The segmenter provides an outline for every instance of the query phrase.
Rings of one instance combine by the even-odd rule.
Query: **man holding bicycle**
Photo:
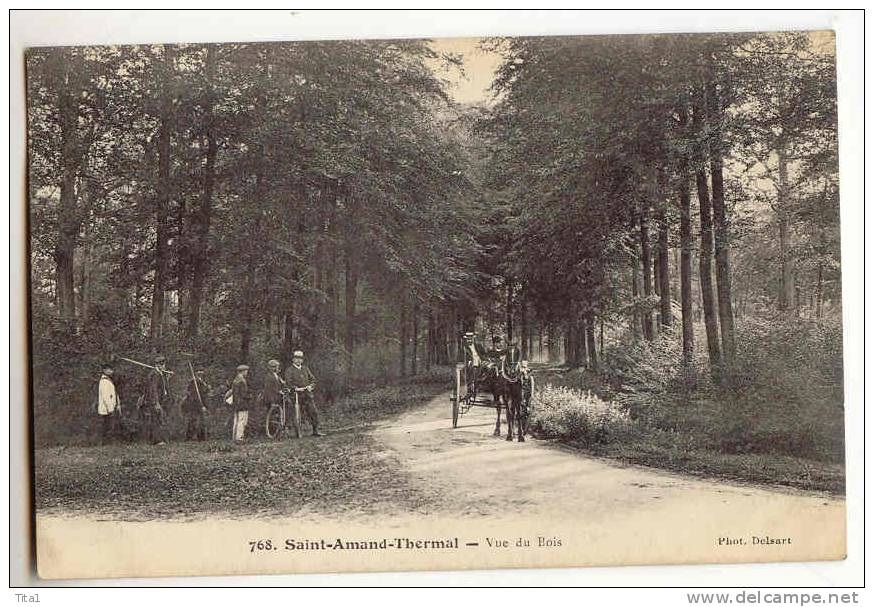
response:
[[[295,390],[304,411],[309,419],[313,429],[313,436],[325,436],[318,430],[318,414],[315,405],[313,395],[315,377],[307,366],[303,364],[304,355],[302,351],[298,350],[293,352],[292,364],[285,370],[285,382],[288,388]]]
[[[268,372],[264,381],[259,409],[257,422],[259,428],[262,427],[263,422],[271,406],[275,404],[282,404],[282,394],[285,387],[285,382],[280,375],[281,367],[279,361],[275,359],[272,359],[267,362]]]

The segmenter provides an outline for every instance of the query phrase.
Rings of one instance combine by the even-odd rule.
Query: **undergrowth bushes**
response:
[[[599,376],[569,373],[551,382],[565,387],[546,387],[534,402],[536,429],[544,435],[593,443],[610,441],[619,433],[609,431],[615,427],[644,441],[664,442],[666,436],[683,451],[710,450],[725,454],[774,454],[836,463],[843,462],[843,409],[841,332],[839,323],[770,317],[738,320],[736,332],[737,357],[732,367],[724,370],[725,383],[711,375],[704,334],[696,334],[696,354],[688,364],[683,363],[680,338],[675,329],[665,331],[652,341],[629,339],[605,350]],[[600,392],[602,400],[587,392],[596,382],[611,387]]]

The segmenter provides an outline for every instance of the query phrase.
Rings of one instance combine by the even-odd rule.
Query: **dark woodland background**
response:
[[[727,453],[778,453],[837,463],[844,461],[836,86],[833,37],[828,33],[499,38],[481,45],[502,57],[488,104],[462,105],[451,101],[448,78],[464,68],[460,57],[439,55],[427,41],[369,41],[30,49],[27,55],[33,388],[37,446],[84,441],[101,362],[118,355],[147,360],[160,351],[180,375],[191,362],[206,365],[213,384],[228,378],[241,361],[253,365],[256,383],[269,357],[288,361],[293,348],[306,350],[326,403],[353,390],[456,362],[459,335],[465,330],[511,335],[530,359],[573,368],[555,382],[591,389],[658,432],[680,433]],[[137,369],[118,364],[123,401],[135,400]]]

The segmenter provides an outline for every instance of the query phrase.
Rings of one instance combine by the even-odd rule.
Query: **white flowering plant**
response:
[[[578,440],[588,444],[605,443],[629,429],[632,423],[628,413],[621,407],[611,402],[603,400],[589,391],[548,384],[536,391],[532,398],[532,406],[531,431],[538,436],[568,440]]]

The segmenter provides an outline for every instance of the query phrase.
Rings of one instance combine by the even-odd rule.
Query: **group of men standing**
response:
[[[249,376],[250,366],[243,364],[239,365],[224,395],[224,401],[233,411],[232,439],[237,442],[245,440],[250,408],[264,413],[273,404],[283,404],[283,394],[293,390],[297,395],[302,409],[311,423],[314,436],[323,436],[319,429],[319,420],[314,398],[315,376],[304,363],[303,351],[297,350],[293,354],[291,363],[286,370],[284,376],[280,375],[281,366],[278,360],[272,358],[267,364],[268,371],[260,394],[251,388]],[[171,402],[169,379],[174,373],[166,368],[166,357],[159,355],[154,358],[154,366],[143,365],[149,367],[143,391],[136,406],[140,422],[140,437],[151,444],[163,444],[167,441],[164,427],[165,413]],[[215,392],[205,379],[205,369],[192,367],[192,372],[181,407],[185,420],[186,440],[205,440],[207,436],[207,420],[210,398]],[[118,421],[121,417],[121,404],[114,380],[114,367],[110,364],[104,364],[98,386],[98,396],[96,411],[99,419],[101,442],[109,441],[118,429]]]

